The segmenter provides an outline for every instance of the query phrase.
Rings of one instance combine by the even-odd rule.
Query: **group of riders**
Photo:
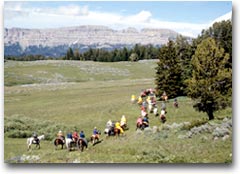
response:
[[[161,97],[161,98],[163,101],[162,103],[160,115],[159,115],[157,106],[156,101],[156,99],[155,90],[151,88],[149,89],[142,90],[137,100],[136,99],[135,95],[132,95],[131,98],[131,102],[133,103],[137,102],[137,103],[140,107],[140,115],[137,119],[137,123],[136,129],[140,128],[141,129],[145,129],[143,128],[149,127],[149,123],[148,116],[149,113],[153,113],[155,116],[159,116],[159,118],[162,123],[165,123],[166,121],[166,116],[167,112],[166,110],[166,106],[165,102],[167,102],[168,98],[168,97],[165,91],[163,93]],[[174,100],[173,106],[177,108],[178,106],[178,102],[176,97]]]
[[[124,131],[128,129],[127,124],[127,120],[125,116],[126,115],[122,115],[121,120],[119,121],[112,121],[111,119],[107,121],[109,122],[106,123],[106,129],[105,127],[104,133],[108,135],[108,136],[115,135],[124,135]]]
[[[167,114],[165,102],[162,102],[161,110],[160,115],[159,115],[156,101],[155,90],[154,90],[150,88],[150,89],[143,90],[140,94],[140,95],[137,100],[134,94],[131,97],[131,102],[133,103],[137,103],[140,107],[140,115],[137,119],[136,126],[136,130],[139,129],[143,130],[144,129],[149,126],[149,118],[148,114],[152,112],[155,116],[159,116],[160,120],[163,123],[167,122],[166,121],[166,114]],[[128,129],[127,124],[127,120],[124,114],[119,121],[114,121],[110,120],[106,123],[106,127],[104,131],[104,133],[108,135],[109,136],[120,135],[124,135],[124,131]],[[66,136],[66,140],[64,135],[62,131],[60,129],[57,135],[57,139],[61,140],[64,144],[68,140],[71,142],[75,143],[80,139],[84,141],[87,147],[88,141],[85,135],[84,131],[82,129],[79,133],[76,131],[72,132],[68,132]],[[99,140],[101,132],[96,128],[98,127],[94,127],[91,137],[91,141],[94,140]],[[162,100],[166,102],[168,98],[165,91],[162,95]],[[174,106],[178,108],[178,103],[176,97],[174,100]],[[33,135],[34,141],[39,141],[35,132]]]

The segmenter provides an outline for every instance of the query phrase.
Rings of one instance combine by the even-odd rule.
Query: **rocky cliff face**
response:
[[[89,47],[94,44],[97,48],[110,48],[114,45],[133,45],[137,43],[144,45],[148,44],[159,45],[166,44],[169,38],[175,38],[179,34],[171,30],[165,29],[143,29],[140,31],[138,31],[134,28],[129,28],[122,30],[114,30],[110,28],[103,26],[80,26],[78,27],[70,27],[54,29],[29,29],[13,28],[9,29],[5,28],[4,33],[4,46],[6,47],[10,46],[14,44],[18,44],[23,51],[32,46],[39,47],[55,47],[65,45],[65,46],[82,45],[78,47]]]

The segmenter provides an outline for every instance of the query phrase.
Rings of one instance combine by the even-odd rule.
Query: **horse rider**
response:
[[[79,138],[77,131],[76,131],[72,134],[72,138],[74,142],[78,142],[77,141]]]
[[[84,131],[81,130],[79,134],[79,136],[85,143],[87,148],[88,143],[86,138],[85,137]]]
[[[160,114],[160,118],[164,123],[166,120],[166,112],[167,114],[166,109],[162,109]]]
[[[65,140],[65,138],[61,130],[59,130],[58,134],[57,132],[57,137],[60,139],[64,142]]]
[[[140,125],[141,128],[143,121],[142,116],[139,116],[137,120],[137,125]]]
[[[35,131],[32,136],[34,139],[34,141],[37,141],[35,142],[39,141],[38,136],[38,135]]]
[[[125,115],[122,115],[120,123],[121,128],[122,127],[126,127],[127,123],[127,121]]]
[[[174,103],[173,103],[176,108],[178,108],[178,103],[177,98],[174,98]]]
[[[142,106],[141,109],[141,113],[142,117],[148,116],[147,115],[147,113],[145,107]]]
[[[164,91],[162,95],[162,99],[165,101],[167,101],[167,97],[168,99],[166,92]]]
[[[108,128],[112,127],[112,121],[110,120],[109,119],[106,125],[106,128]]]
[[[142,104],[143,100],[141,96],[138,97],[138,102],[137,102],[140,106]]]
[[[148,127],[149,126],[149,122],[148,117],[143,117],[142,124],[145,126],[143,127]]]
[[[137,96],[133,95],[131,97],[131,101],[133,104],[136,100],[136,97]]]
[[[98,132],[97,127],[94,127],[93,133],[92,137],[96,139],[96,138],[100,139],[99,130]]]
[[[67,139],[69,139],[73,140],[72,133],[70,132],[68,133],[67,134]]]
[[[143,106],[146,110],[147,108],[147,102],[145,101],[142,102],[142,108]]]
[[[115,128],[119,129],[121,134],[124,134],[124,131],[120,125],[121,124],[117,121],[115,124]]]

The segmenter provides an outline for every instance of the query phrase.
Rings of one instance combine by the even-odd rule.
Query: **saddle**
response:
[[[38,144],[39,143],[39,139],[36,137],[34,137],[33,142],[34,144]]]

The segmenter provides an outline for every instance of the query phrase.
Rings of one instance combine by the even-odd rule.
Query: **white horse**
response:
[[[160,115],[158,113],[158,108],[156,107],[154,107],[153,112],[155,116],[156,116]]]
[[[35,141],[35,138],[33,137],[31,137],[27,139],[27,141],[28,151],[30,149],[32,144],[36,144],[36,148],[37,146],[40,150],[40,141],[44,139],[45,139],[45,135],[40,135],[40,137],[39,135]]]
[[[68,138],[65,139],[66,144],[66,148],[68,149],[69,152],[73,147],[77,147],[77,143],[72,140],[74,139]]]

